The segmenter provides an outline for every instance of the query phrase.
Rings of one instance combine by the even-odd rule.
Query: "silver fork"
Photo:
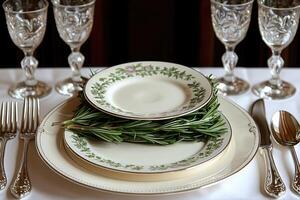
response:
[[[7,183],[7,180],[4,165],[4,161],[5,149],[7,141],[14,138],[16,136],[17,130],[17,102],[3,102],[1,108],[0,116],[1,122],[1,126],[0,130],[1,130],[0,138],[2,142],[0,150],[0,190],[4,189]]]
[[[28,145],[31,139],[33,139],[37,130],[39,123],[39,101],[37,98],[31,97],[26,97],[24,100],[23,107],[23,111],[20,129],[20,139],[23,140],[23,149],[20,166],[17,174],[10,188],[11,194],[17,198],[22,198],[29,194],[31,190],[32,187],[27,168],[27,159]]]

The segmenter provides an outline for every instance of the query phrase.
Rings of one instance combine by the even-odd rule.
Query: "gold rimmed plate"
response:
[[[123,118],[141,120],[160,120],[173,118],[185,115],[201,108],[207,104],[211,98],[213,91],[212,86],[207,78],[202,74],[191,68],[176,64],[163,62],[149,62],[137,62],[118,65],[99,72],[89,79],[84,89],[85,98],[96,108],[111,115]]]
[[[109,143],[98,140],[86,138],[66,130],[64,133],[64,140],[66,147],[70,150],[69,152],[74,154],[87,164],[91,164],[97,167],[106,169],[116,173],[127,173],[129,177],[133,173],[135,178],[138,175],[153,175],[161,176],[161,174],[173,174],[183,172],[187,170],[192,170],[198,167],[201,167],[202,164],[212,160],[219,156],[228,146],[232,135],[229,122],[223,116],[226,123],[227,132],[217,137],[211,137],[205,140],[196,142],[183,142],[165,146],[145,144],[126,143],[126,142],[116,144],[114,143]]]
[[[93,189],[117,193],[141,195],[168,194],[188,191],[200,188],[214,184],[229,177],[242,169],[252,160],[256,153],[259,145],[259,135],[256,126],[254,122],[248,113],[235,104],[219,96],[220,107],[219,109],[229,122],[232,129],[232,138],[227,149],[223,152],[219,158],[209,164],[198,169],[197,173],[187,174],[177,179],[171,179],[166,181],[158,180],[149,181],[147,180],[126,180],[127,177],[121,178],[112,175],[108,173],[104,175],[82,165],[72,158],[65,149],[63,140],[64,130],[59,126],[54,126],[53,123],[68,120],[73,116],[73,110],[79,103],[79,98],[73,98],[59,105],[46,115],[40,126],[36,136],[36,145],[38,153],[44,162],[55,172],[67,179],[73,182]]]

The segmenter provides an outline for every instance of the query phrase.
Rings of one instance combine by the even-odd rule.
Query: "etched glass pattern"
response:
[[[77,92],[82,90],[85,80],[81,75],[80,71],[84,63],[85,58],[83,54],[80,53],[80,49],[82,45],[88,38],[91,32],[93,25],[94,10],[95,4],[95,0],[89,0],[85,1],[79,0],[53,0],[53,9],[55,18],[56,26],[60,36],[66,44],[70,46],[72,52],[68,58],[68,62],[73,74],[72,77],[67,79],[60,82],[56,85],[56,90],[63,95],[74,96]]]
[[[293,0],[289,1],[283,0],[275,0],[271,1],[265,0],[258,0],[259,9],[258,13],[259,21],[259,27],[262,38],[265,43],[271,48],[272,52],[272,56],[268,60],[268,66],[271,71],[271,79],[258,84],[254,86],[252,90],[257,96],[270,99],[283,99],[292,96],[296,90],[294,86],[287,82],[282,80],[279,75],[284,65],[284,61],[281,55],[282,50],[290,44],[294,38],[298,28],[300,11],[300,0]]]
[[[297,31],[299,18],[299,13],[297,9],[285,10],[277,10],[269,9],[265,7],[261,7],[259,10],[259,26],[262,37],[265,43],[270,47],[276,49],[283,49],[289,45],[292,41]]]
[[[23,50],[33,50],[37,47],[38,47],[42,40],[44,36],[46,28],[47,15],[40,15],[39,13],[35,13],[30,15],[26,14],[12,13],[8,15],[7,16],[7,20],[8,30],[11,37],[16,46],[20,47]]]
[[[233,72],[238,62],[238,56],[234,51],[236,46],[244,39],[248,30],[250,24],[253,0],[211,0],[211,14],[213,27],[216,35],[221,42],[225,45],[226,51],[222,57],[222,60],[225,71],[225,75],[217,80],[219,83],[218,88],[220,92],[226,95],[236,95],[241,94],[245,92],[249,89],[249,84],[245,81],[235,76]]]
[[[212,3],[212,20],[214,29],[217,36],[222,42],[235,45],[239,43],[245,37],[248,30],[251,18],[252,4],[240,5],[236,5],[234,6],[230,4],[229,5],[217,3]]]
[[[9,33],[11,38],[15,45],[19,47],[24,52],[25,56],[21,63],[22,69],[24,70],[26,77],[25,81],[12,86],[9,90],[9,93],[12,97],[21,99],[28,96],[42,97],[47,95],[51,92],[51,87],[46,84],[46,83],[36,80],[34,76],[34,72],[38,65],[38,60],[33,56],[36,49],[42,41],[45,34],[46,28],[47,18],[48,2],[45,0],[33,0],[29,1],[23,0],[8,0],[3,3],[3,7],[5,11],[6,20]]]
[[[73,7],[54,7],[54,14],[58,32],[60,36],[66,43],[75,48],[82,45],[88,38],[92,29],[93,23],[94,8],[93,6],[81,7],[75,7],[71,6]]]

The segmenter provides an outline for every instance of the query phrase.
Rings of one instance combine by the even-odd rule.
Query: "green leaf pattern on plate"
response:
[[[105,97],[106,89],[111,85],[117,82],[128,78],[135,77],[149,77],[158,75],[163,76],[170,78],[187,82],[187,86],[192,92],[192,96],[189,102],[188,102],[182,107],[176,109],[171,112],[176,112],[185,111],[190,109],[196,106],[196,104],[200,102],[204,99],[206,91],[197,80],[193,75],[189,74],[185,71],[179,69],[175,67],[162,67],[158,66],[137,64],[138,65],[131,65],[124,68],[117,68],[114,72],[109,74],[107,77],[99,78],[98,82],[94,83],[91,88],[91,92],[94,97],[99,104],[112,110],[116,112],[125,114],[130,115],[140,115],[129,111],[125,111],[118,108],[114,106],[107,102]],[[161,116],[168,114],[167,112],[165,113],[160,113]],[[140,114],[141,117],[144,114]]]
[[[220,136],[215,138],[210,138],[203,149],[189,158],[172,163],[161,165],[155,165],[147,166],[131,164],[124,164],[107,159],[101,157],[92,152],[92,150],[88,147],[88,143],[86,140],[86,138],[73,133],[71,137],[73,137],[71,141],[77,149],[87,157],[94,160],[107,166],[112,167],[116,169],[121,169],[137,171],[144,170],[147,168],[150,172],[160,171],[175,168],[181,167],[190,166],[194,163],[195,163],[200,159],[205,158],[209,156],[217,149],[223,144],[224,138]]]

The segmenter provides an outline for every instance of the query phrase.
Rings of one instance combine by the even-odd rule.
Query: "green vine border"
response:
[[[125,165],[118,162],[113,161],[113,160],[102,158],[103,157],[97,155],[88,147],[88,143],[85,137],[80,136],[74,133],[72,133],[71,137],[71,141],[76,148],[88,158],[100,163],[107,165],[116,169],[121,169],[137,171],[141,171],[143,170],[156,172],[154,171],[165,171],[169,169],[181,167],[186,167],[191,165],[196,162],[200,159],[205,158],[209,156],[217,149],[223,144],[224,138],[221,136],[214,138],[210,138],[206,145],[205,144],[205,149],[190,157],[186,159],[177,162],[166,164],[160,165],[142,166],[144,165],[127,164]]]
[[[124,80],[128,78],[135,77],[148,77],[152,76],[159,75],[165,76],[169,78],[173,78],[177,80],[179,79],[181,80],[188,81],[187,87],[192,90],[192,97],[189,102],[187,102],[185,106],[176,109],[171,112],[176,112],[185,111],[195,107],[198,103],[203,101],[206,93],[206,89],[202,87],[200,82],[198,82],[196,78],[192,75],[183,70],[179,70],[178,68],[174,67],[162,67],[150,65],[135,64],[137,65],[132,65],[122,68],[116,68],[115,72],[111,73],[106,77],[99,78],[98,82],[94,83],[91,88],[91,92],[95,99],[98,104],[116,112],[125,114],[130,115],[143,116],[143,114],[140,114],[122,110],[112,105],[106,101],[105,95],[107,87],[114,83],[118,81]],[[163,116],[170,112],[166,112],[159,114]]]

